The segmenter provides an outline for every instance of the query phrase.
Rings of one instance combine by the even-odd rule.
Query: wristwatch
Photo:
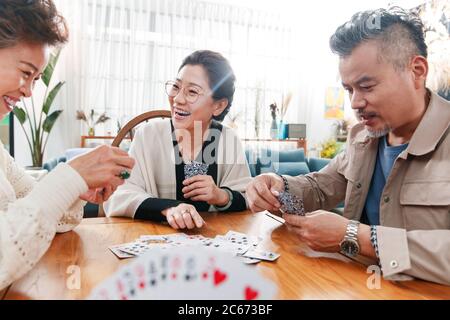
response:
[[[359,245],[357,236],[360,222],[358,221],[350,220],[347,226],[346,233],[344,238],[340,244],[341,252],[347,256],[352,257],[356,257],[360,252],[360,245]]]

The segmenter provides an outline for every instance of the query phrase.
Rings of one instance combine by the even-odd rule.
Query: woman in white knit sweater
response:
[[[232,105],[235,88],[235,75],[229,63],[221,54],[206,50],[201,50],[193,53],[184,59],[175,80],[166,82],[166,91],[171,108],[172,116],[170,120],[153,121],[137,131],[130,149],[130,155],[137,160],[129,180],[103,205],[108,216],[126,216],[138,219],[144,219],[168,222],[175,229],[190,229],[203,227],[204,221],[198,212],[212,211],[227,212],[247,210],[247,205],[244,195],[245,187],[252,179],[241,142],[234,132],[220,123],[224,118]]]
[[[105,146],[97,148],[91,152],[58,167],[37,183],[17,165],[0,142],[0,291],[22,276],[34,266],[47,250],[56,232],[66,232],[71,230],[81,221],[83,214],[83,207],[87,201],[98,203],[107,199],[124,180],[118,177],[124,170],[131,171],[135,161],[121,150]],[[0,118],[4,118],[15,106],[20,99],[31,96],[31,91],[36,80],[40,78],[48,60],[50,46],[66,43],[67,32],[64,20],[58,13],[51,0],[1,0],[0,5]]]

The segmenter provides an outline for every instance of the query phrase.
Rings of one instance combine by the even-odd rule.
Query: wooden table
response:
[[[351,260],[340,254],[320,254],[312,251],[298,241],[296,237],[283,226],[261,213],[254,214],[248,212],[228,214],[203,214],[208,225],[203,229],[187,233],[194,234],[199,233],[210,238],[234,230],[264,237],[262,247],[279,252],[282,256],[275,262],[261,262],[255,268],[278,285],[277,299],[450,299],[450,287],[419,280],[408,282],[393,283],[381,279],[381,289],[368,289],[367,284],[368,276],[367,267],[360,263]],[[23,278],[12,285],[6,293],[5,299],[82,299],[88,296],[94,287],[113,273],[120,267],[132,260],[119,260],[107,248],[112,245],[129,242],[144,234],[164,234],[177,232],[165,225],[121,218],[97,218],[85,220],[72,232],[56,236],[49,250],[36,267]],[[66,272],[71,265],[79,266],[81,271],[81,289],[67,289],[66,283],[71,275]]]

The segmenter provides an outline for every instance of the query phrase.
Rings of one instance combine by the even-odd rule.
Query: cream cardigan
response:
[[[130,155],[137,160],[130,177],[123,185],[118,188],[108,201],[104,203],[105,215],[110,216],[122,216],[133,217],[141,204],[148,198],[176,199],[176,188],[175,157],[170,119],[154,120],[138,129],[130,148]],[[231,129],[223,126],[217,151],[217,183],[219,187],[227,187],[244,195],[246,186],[252,180],[241,142]],[[214,207],[210,206],[209,211],[215,211]]]
[[[12,158],[0,142],[0,291],[29,271],[37,263],[47,250],[56,232],[65,232],[73,229],[82,220],[84,201],[79,200],[79,196],[88,190],[87,185],[78,173],[67,164],[61,164],[38,183],[21,168],[17,166]]]

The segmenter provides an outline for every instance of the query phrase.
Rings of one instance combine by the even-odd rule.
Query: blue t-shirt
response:
[[[387,180],[395,161],[402,151],[403,151],[407,148],[408,144],[405,144],[397,146],[387,146],[386,135],[380,139],[378,149],[377,160],[370,187],[365,205],[365,217],[363,218],[364,222],[370,225],[380,225],[379,212],[381,196]]]

